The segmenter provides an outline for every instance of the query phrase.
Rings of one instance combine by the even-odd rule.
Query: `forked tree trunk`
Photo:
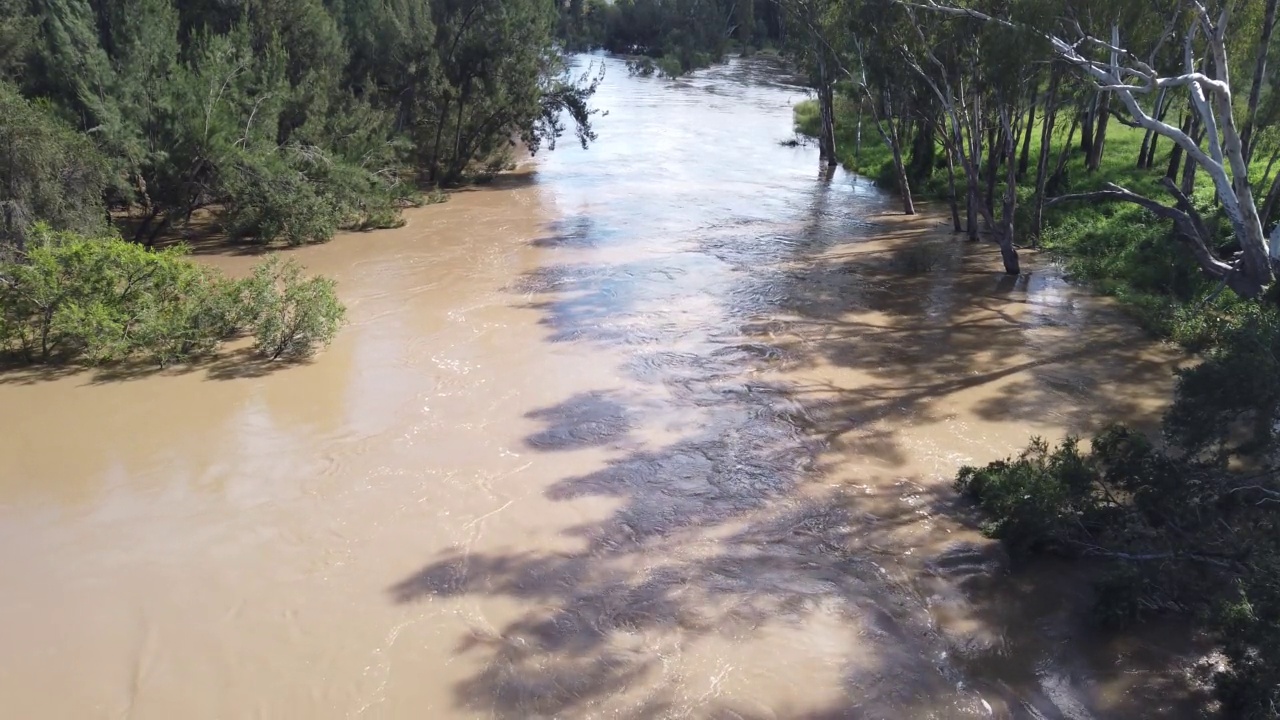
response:
[[[1156,135],[1153,129],[1146,129],[1135,166],[1140,169],[1150,168],[1148,161],[1150,149]],[[1165,101],[1167,94],[1167,88],[1162,88],[1157,97],[1155,115],[1158,118],[1162,119],[1164,110]]]

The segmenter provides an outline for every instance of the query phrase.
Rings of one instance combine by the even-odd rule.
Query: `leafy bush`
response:
[[[1240,309],[1218,334],[1214,347],[1206,353],[1202,363],[1180,372],[1175,400],[1166,418],[1165,429],[1171,441],[1186,452],[1198,456],[1208,455],[1219,463],[1225,462],[1230,455],[1241,452],[1258,453],[1267,451],[1274,444],[1277,422],[1280,418],[1280,311],[1253,305],[1250,310]]]
[[[95,365],[141,354],[164,364],[210,351],[235,328],[226,309],[227,283],[214,273],[187,260],[181,247],[155,252],[117,238],[93,238],[36,225],[23,258],[0,266],[0,348],[34,363],[80,359]]]
[[[1165,434],[1178,444],[1173,452],[1160,449],[1141,433],[1116,425],[1095,436],[1088,454],[1071,437],[1053,449],[1037,438],[1018,458],[961,469],[956,486],[985,511],[984,533],[1004,541],[1016,558],[1043,552],[1093,560],[1101,574],[1096,598],[1098,619],[1111,623],[1135,621],[1153,613],[1178,613],[1216,636],[1227,664],[1215,677],[1217,694],[1227,717],[1252,719],[1273,718],[1280,697],[1280,489],[1275,468],[1244,476],[1229,470],[1228,456],[1242,447],[1228,443],[1233,425],[1243,418],[1252,429],[1267,428],[1261,437],[1253,436],[1247,449],[1265,458],[1275,446],[1275,330],[1274,313],[1245,324],[1199,367],[1180,375],[1177,402],[1166,419]]]
[[[114,237],[93,238],[36,225],[22,257],[0,265],[0,352],[28,362],[82,362],[99,365],[139,357],[164,366],[215,352],[221,342],[249,328],[255,333],[258,350],[268,358],[305,357],[333,338],[345,310],[335,297],[333,280],[303,277],[297,264],[273,258],[258,266],[251,278],[235,281],[189,260],[181,247],[156,252]]]
[[[332,340],[343,320],[345,309],[336,296],[334,280],[320,277],[305,278],[299,265],[293,261],[286,261],[274,256],[255,268],[253,276],[245,281],[242,290],[246,302],[253,310],[251,322],[258,352],[269,359],[297,359],[307,357]]]

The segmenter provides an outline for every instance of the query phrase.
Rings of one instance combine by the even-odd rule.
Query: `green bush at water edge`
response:
[[[102,364],[140,358],[164,366],[213,353],[222,342],[247,330],[254,334],[258,351],[266,358],[301,358],[329,342],[338,330],[344,310],[329,279],[304,277],[298,264],[272,257],[257,267],[252,277],[235,281],[190,260],[182,247],[153,251],[115,237],[96,238],[36,225],[30,234],[25,251],[0,264],[0,354],[28,363],[75,363]]]

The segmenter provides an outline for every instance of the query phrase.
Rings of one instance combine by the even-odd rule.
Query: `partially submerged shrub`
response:
[[[141,357],[163,366],[212,353],[225,340],[249,328],[255,335],[259,352],[270,358],[305,357],[333,339],[345,310],[334,294],[333,280],[303,277],[299,265],[272,258],[257,267],[253,277],[236,281],[191,261],[181,247],[155,251],[112,237],[93,238],[36,225],[23,255],[0,265],[0,353],[29,362],[45,363],[78,361],[96,365]]]
[[[1180,613],[1215,635],[1226,661],[1225,669],[1216,675],[1216,691],[1228,718],[1272,719],[1280,697],[1280,486],[1272,472],[1243,477],[1225,471],[1223,464],[1194,454],[1169,455],[1134,430],[1114,425],[1095,436],[1089,453],[1082,453],[1075,438],[1052,448],[1037,438],[1018,458],[960,470],[956,486],[989,514],[983,532],[1004,541],[1016,557],[1042,552],[1092,560],[1100,574],[1096,597],[1096,617],[1109,624],[1129,623],[1154,613]],[[1181,396],[1186,403],[1204,402],[1203,396]]]
[[[232,330],[220,309],[226,304],[216,296],[226,293],[226,282],[210,270],[198,266],[186,259],[182,247],[155,252],[117,238],[95,238],[52,231],[46,226],[36,226],[23,256],[0,267],[0,348],[33,363],[79,359],[96,365],[142,354],[163,364],[207,352]]]
[[[303,277],[301,266],[292,260],[286,261],[274,256],[255,268],[253,276],[244,282],[243,293],[253,312],[251,323],[258,352],[269,359],[298,359],[310,356],[320,347],[328,344],[337,333],[346,310],[336,297],[334,280],[321,277]]]

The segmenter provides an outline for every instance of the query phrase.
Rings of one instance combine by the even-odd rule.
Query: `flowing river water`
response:
[[[896,217],[894,202],[864,179],[820,172],[814,148],[783,146],[801,92],[765,61],[737,61],[678,81],[629,77],[620,61],[599,59],[609,70],[597,96],[599,141],[587,151],[567,144],[488,186],[457,192],[447,204],[409,211],[407,226],[289,252],[312,271],[336,277],[351,320],[331,347],[303,367],[261,366],[236,354],[174,372],[0,375],[0,707],[12,718],[1060,718],[1161,718],[1181,712],[1186,645],[1164,629],[1104,639],[1083,618],[1085,584],[1054,568],[1014,572],[948,488],[957,466],[1005,457],[1038,433],[1054,439],[1117,418],[1153,425],[1168,397],[1176,358],[1034,257],[1021,278],[1003,277],[994,249],[941,233],[936,219]],[[208,248],[207,261],[243,273],[254,257]]]

